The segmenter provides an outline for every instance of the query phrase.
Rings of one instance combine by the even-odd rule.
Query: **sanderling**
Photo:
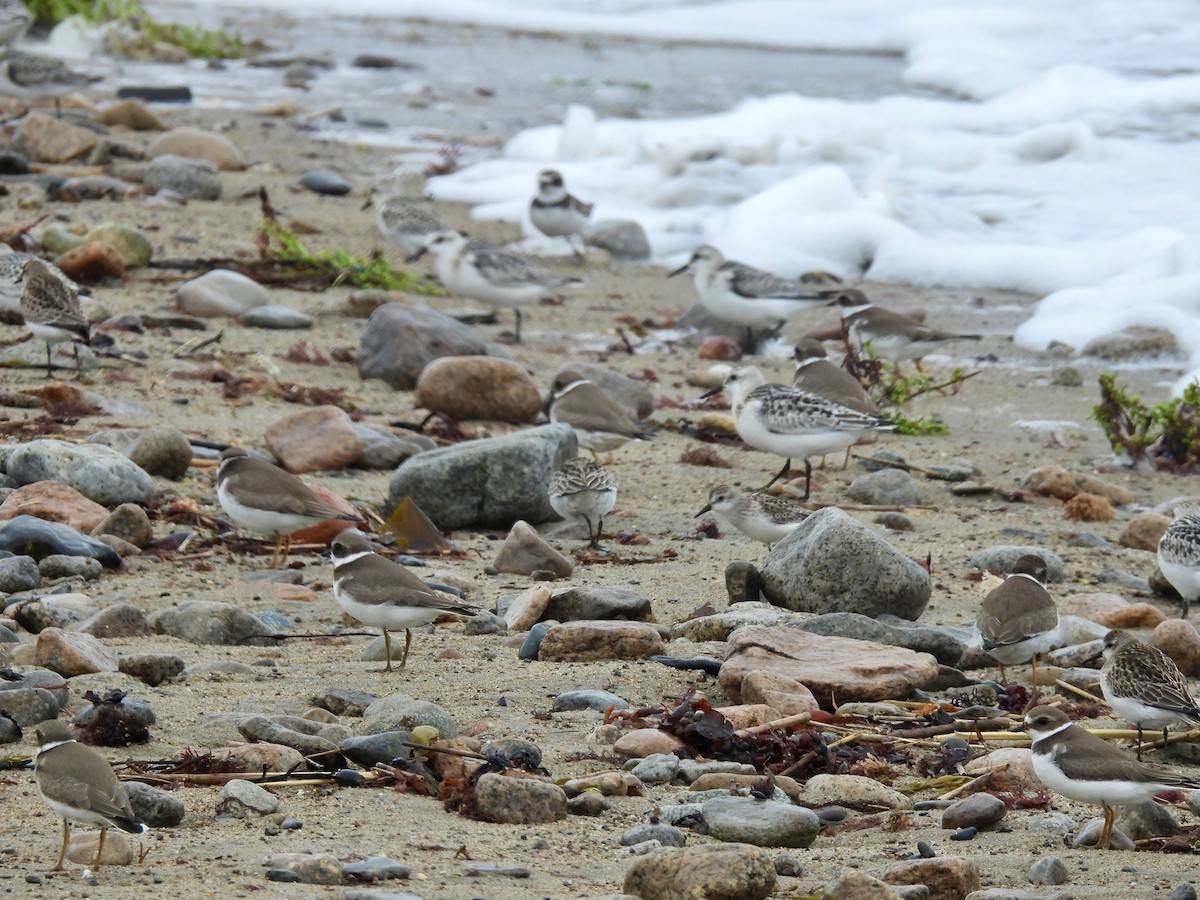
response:
[[[594,207],[594,203],[585,203],[566,191],[562,174],[555,169],[545,169],[538,173],[538,191],[531,201],[529,211],[531,221],[538,230],[550,237],[564,237],[578,258],[583,256],[582,250],[576,248],[573,237],[579,235],[581,246],[583,242],[582,235]]]
[[[24,260],[20,277],[21,289],[19,308],[31,333],[46,344],[47,364],[47,378],[52,374],[51,348],[54,343],[71,342],[73,346],[77,375],[80,370],[78,343],[88,344],[90,340],[90,327],[83,314],[78,297],[59,274],[55,274],[50,265],[38,258],[31,256]]]
[[[0,48],[5,48],[21,37],[28,28],[32,21],[32,17],[24,3],[19,0],[0,0]]]
[[[599,549],[599,539],[602,529],[604,516],[611,511],[615,504],[617,493],[617,484],[613,474],[595,461],[577,457],[567,460],[553,472],[548,484],[548,495],[552,508],[565,519],[581,519],[587,527],[590,547]]]
[[[405,667],[411,643],[411,629],[430,623],[442,615],[451,614],[469,617],[479,613],[478,608],[442,596],[402,565],[374,553],[366,535],[354,528],[349,528],[339,534],[331,544],[333,567],[333,593],[338,606],[355,619],[381,629],[384,637],[386,662],[384,672],[391,671],[391,649],[390,630],[405,629],[405,645],[399,668]]]
[[[579,445],[591,451],[594,457],[614,450],[630,440],[645,440],[650,438],[653,426],[634,418],[629,411],[589,380],[576,378],[572,372],[563,372],[551,387],[552,396],[549,405],[548,417],[552,423],[564,423],[570,425],[575,431]]]
[[[851,340],[861,346],[869,342],[877,357],[896,363],[906,360],[915,360],[919,368],[921,358],[944,343],[956,340],[981,340],[981,334],[956,334],[935,329],[908,316],[871,304],[861,292],[850,289],[841,291],[833,303],[841,307],[842,318]]]
[[[362,208],[374,207],[377,228],[386,239],[400,246],[408,257],[421,251],[427,236],[433,232],[446,230],[450,227],[436,213],[428,202],[410,198],[397,194],[387,195],[371,195]]]
[[[483,242],[470,239],[462,233],[448,229],[428,234],[422,248],[412,259],[427,251],[433,256],[438,278],[446,289],[458,295],[496,307],[513,308],[516,319],[515,342],[520,342],[522,318],[520,306],[538,301],[559,289],[580,282],[579,278],[568,278]]]
[[[297,476],[266,461],[249,456],[243,447],[229,447],[221,453],[219,466],[216,475],[216,491],[219,504],[235,526],[275,539],[275,550],[270,563],[271,567],[287,560],[293,533],[329,520],[360,522],[361,517],[338,508],[321,499]]]
[[[1057,605],[1044,586],[1047,576],[1046,562],[1039,556],[1028,554],[1018,557],[1005,581],[989,592],[984,599],[976,621],[982,649],[999,663],[1001,679],[1006,681],[1005,665],[1031,662],[1035,676],[1037,656],[1052,648],[1059,637],[1059,619]]]
[[[749,328],[776,328],[805,310],[830,303],[830,291],[797,281],[785,279],[738,262],[727,260],[714,246],[702,245],[695,250],[686,264],[668,274],[668,278],[691,270],[700,302],[717,318]]]
[[[767,382],[759,369],[751,366],[734,369],[723,384],[704,393],[704,398],[728,389],[736,429],[740,437],[753,448],[785,457],[785,465],[764,487],[768,487],[789,471],[792,457],[804,458],[806,484],[803,499],[807,500],[810,493],[812,467],[808,457],[827,454],[850,446],[864,431],[895,429],[895,424],[882,417],[862,413],[814,394],[788,386]]]
[[[36,101],[53,98],[57,115],[61,116],[60,98],[95,83],[99,78],[72,70],[60,59],[51,56],[10,51],[0,57],[0,94],[15,97],[28,106]]]
[[[0,243],[0,309],[20,310],[20,301],[25,285],[24,275],[26,262],[37,257],[29,253],[11,250],[4,244]],[[68,290],[78,296],[86,294],[87,289],[77,284],[52,263],[43,260],[44,265],[51,275],[60,280]]]
[[[1051,706],[1037,706],[1026,713],[1022,727],[1030,734],[1033,769],[1039,780],[1052,791],[1073,800],[1102,805],[1105,821],[1097,846],[1102,849],[1109,849],[1117,808],[1152,800],[1157,793],[1170,790],[1200,790],[1200,781],[1180,774],[1164,767],[1144,763],[1072,722],[1062,710]]]
[[[792,533],[810,515],[810,511],[799,505],[782,497],[759,491],[743,491],[735,486],[720,484],[711,488],[706,505],[695,515],[694,519],[710,511],[718,513],[735,528],[752,539],[765,543],[770,546]]]
[[[1200,712],[1177,665],[1159,649],[1143,643],[1122,630],[1112,630],[1104,637],[1105,660],[1100,673],[1100,683],[1105,700],[1116,714],[1136,725],[1140,746],[1143,728],[1162,728],[1164,741],[1167,735],[1167,726],[1183,720],[1200,725]]]
[[[1181,618],[1186,618],[1192,602],[1200,596],[1200,507],[1193,503],[1178,505],[1174,513],[1174,519],[1160,538],[1157,549],[1158,566],[1163,575],[1181,595]]]

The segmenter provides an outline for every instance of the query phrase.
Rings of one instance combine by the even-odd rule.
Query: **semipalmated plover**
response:
[[[851,340],[861,346],[869,342],[876,356],[897,364],[905,360],[914,360],[920,369],[920,359],[946,342],[957,340],[981,340],[981,334],[958,334],[935,329],[909,316],[871,304],[862,293],[856,290],[843,290],[833,302],[841,308],[841,316]]]
[[[520,343],[522,321],[521,306],[534,303],[564,287],[579,283],[581,279],[565,277],[522,258],[480,241],[470,239],[460,232],[448,229],[428,234],[421,249],[409,259],[415,259],[427,251],[432,255],[438,279],[446,289],[457,295],[496,307],[513,308],[516,320],[515,342]]]
[[[1200,508],[1191,502],[1177,506],[1173,520],[1159,540],[1157,551],[1158,566],[1163,575],[1181,595],[1181,618],[1187,618],[1191,603],[1200,596]]]
[[[790,386],[767,382],[759,368],[749,366],[733,369],[724,384],[704,393],[701,397],[708,397],[725,390],[729,392],[735,427],[742,440],[753,448],[785,457],[785,465],[764,487],[768,487],[789,471],[793,457],[804,458],[806,483],[803,499],[807,500],[810,493],[812,467],[808,457],[831,453],[851,445],[866,431],[895,429],[895,424],[879,416],[862,413],[816,395]]]
[[[854,410],[872,415],[880,415],[880,409],[858,380],[848,371],[829,359],[824,344],[820,341],[804,337],[794,346],[793,357],[796,367],[791,386],[828,399]]]
[[[434,211],[428,202],[395,194],[369,197],[362,209],[374,207],[376,225],[382,236],[401,247],[407,256],[417,253],[421,250],[428,235],[433,232],[445,230],[449,227]]]
[[[759,491],[743,491],[735,486],[720,484],[711,488],[706,505],[693,518],[715,511],[738,530],[752,539],[765,543],[770,546],[792,533],[811,514],[809,510],[783,497]]]
[[[588,530],[590,547],[598,549],[604,516],[610,512],[615,504],[617,493],[616,479],[609,471],[595,461],[577,457],[567,460],[553,472],[548,484],[548,495],[552,508],[565,519],[582,519]]]
[[[1080,802],[1103,805],[1105,822],[1097,847],[1108,850],[1118,808],[1146,801],[1163,791],[1200,789],[1200,781],[1159,766],[1143,763],[1124,751],[1093,735],[1074,723],[1058,708],[1039,705],[1027,712],[1021,727],[1031,735],[1032,764],[1036,775],[1049,790]]]
[[[1036,676],[1036,657],[1051,648],[1059,638],[1059,619],[1057,605],[1044,586],[1047,579],[1047,565],[1040,556],[1025,554],[1017,559],[1004,582],[989,592],[984,599],[976,621],[982,649],[1000,664],[1002,681],[1008,681],[1004,666],[1031,661]]]
[[[695,249],[687,263],[669,273],[668,278],[691,270],[700,302],[717,318],[749,328],[776,328],[803,311],[827,304],[830,299],[830,292],[796,280],[786,279],[736,261],[728,260],[712,245],[703,245]]]
[[[576,248],[573,237],[578,236],[583,244],[582,235],[594,207],[594,203],[585,203],[566,191],[562,173],[554,169],[545,169],[538,173],[538,189],[530,204],[529,213],[532,224],[544,234],[550,237],[562,237],[566,239],[577,257],[582,257],[582,251]]]
[[[52,374],[51,347],[55,343],[72,342],[77,374],[81,371],[77,345],[90,343],[90,327],[84,316],[78,298],[65,279],[51,270],[48,264],[35,256],[24,259],[21,277],[22,287],[19,308],[32,335],[46,344],[47,378]]]
[[[470,617],[479,611],[476,607],[442,597],[405,567],[373,552],[371,544],[362,532],[351,528],[340,533],[331,544],[333,567],[333,591],[336,602],[346,613],[364,623],[382,629],[386,653],[385,673],[391,671],[391,649],[390,630],[405,629],[405,648],[399,667],[405,668],[411,642],[411,629],[430,623],[441,615],[452,614]]]
[[[552,394],[549,405],[548,417],[552,423],[566,423],[574,429],[579,445],[589,450],[598,461],[598,454],[611,452],[631,440],[649,440],[653,425],[635,419],[625,407],[619,404],[590,380],[576,378],[572,372],[560,374],[551,388]]]
[[[61,117],[60,98],[97,82],[97,77],[74,71],[60,59],[45,55],[24,53],[8,50],[0,59],[0,93],[21,100],[26,106],[45,99],[53,99],[57,115]]]
[[[70,834],[70,820],[101,826],[101,831],[92,868],[99,870],[108,829],[115,827],[132,834],[147,831],[147,826],[138,820],[131,806],[126,790],[117,778],[110,764],[95,750],[76,741],[69,723],[48,719],[35,728],[39,747],[34,761],[35,777],[39,794],[46,805],[63,819],[62,845],[54,871],[62,871]]]
[[[1100,683],[1105,700],[1116,714],[1135,725],[1141,745],[1143,728],[1162,728],[1165,741],[1168,726],[1183,720],[1200,725],[1200,712],[1177,665],[1159,649],[1144,643],[1121,630],[1112,630],[1104,637],[1105,660],[1100,673]]]
[[[328,520],[362,522],[361,517],[337,508],[323,501],[298,477],[266,461],[250,457],[243,447],[230,447],[221,453],[216,478],[216,493],[221,507],[236,526],[275,539],[275,550],[270,564],[271,568],[287,561],[292,533]]]

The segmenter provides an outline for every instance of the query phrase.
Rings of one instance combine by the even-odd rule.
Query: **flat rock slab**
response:
[[[812,634],[798,630],[751,626],[736,631],[730,636],[726,659],[718,675],[721,686],[735,702],[742,702],[741,682],[753,673],[762,672],[804,685],[824,708],[833,708],[835,702],[870,701],[901,698],[932,681],[938,674],[938,662],[932,655],[855,639]]]
[[[657,629],[645,623],[616,621],[577,621],[552,626],[542,640],[538,659],[544,662],[589,661],[613,659],[642,659],[665,652],[665,646]]]

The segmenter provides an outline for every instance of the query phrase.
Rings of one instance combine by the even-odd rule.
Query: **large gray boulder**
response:
[[[471,527],[508,528],[520,520],[535,524],[558,518],[550,505],[546,487],[551,474],[560,464],[577,453],[577,440],[571,426],[560,424],[537,427],[501,437],[466,442],[422,453],[407,460],[394,472],[389,487],[389,509],[408,496],[426,513],[439,529],[448,530]]]
[[[897,551],[873,530],[839,509],[831,507],[815,512],[769,553],[761,569],[762,594],[772,603],[795,611],[816,613],[853,612],[874,618],[886,612],[912,621],[919,618],[930,599],[931,583],[928,573],[915,562]]]
[[[372,314],[362,334],[358,356],[358,370],[361,379],[380,378],[396,390],[413,390],[424,367],[434,359],[451,356],[487,356],[487,346],[469,327],[427,306],[395,302],[379,306]]]
[[[7,461],[7,474],[20,485],[43,481],[57,481],[68,485],[89,499],[109,508],[128,502],[143,503],[152,495],[154,487],[151,477],[130,459],[110,447],[97,444],[77,444],[51,439],[39,439],[30,442],[12,452]]]

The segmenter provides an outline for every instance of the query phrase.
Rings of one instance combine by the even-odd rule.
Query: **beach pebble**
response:
[[[390,764],[393,760],[411,758],[413,750],[404,744],[412,741],[411,730],[395,730],[368,735],[347,737],[339,742],[339,747],[346,758],[366,769],[378,763]]]
[[[477,815],[480,820],[504,824],[539,824],[561,820],[567,816],[567,798],[561,787],[551,782],[525,778],[508,777],[490,772],[480,777],[475,786],[475,800]]]
[[[116,248],[127,268],[137,268],[146,266],[153,257],[154,249],[152,241],[145,232],[136,227],[113,221],[108,221],[91,228],[84,236],[85,242],[99,241],[107,243]]]
[[[912,809],[912,801],[908,796],[865,776],[819,774],[811,778],[805,785],[803,799],[807,804],[820,806],[829,805],[850,805],[863,804],[882,805],[892,809]]]
[[[673,755],[674,751],[685,746],[684,742],[669,733],[655,729],[637,729],[628,732],[617,739],[613,745],[613,751],[622,757],[644,759],[656,754]]]
[[[71,249],[56,257],[54,261],[55,265],[74,281],[83,284],[92,284],[107,278],[124,279],[126,272],[126,263],[118,250],[106,241],[89,241]]]
[[[176,291],[179,308],[187,314],[204,318],[217,317],[235,317],[243,314],[249,310],[269,303],[269,295],[266,289],[245,275],[226,269],[214,269],[179,286]]]
[[[369,706],[380,698],[375,695],[349,688],[331,687],[323,687],[318,689],[310,701],[316,706],[338,716],[361,717]]]
[[[865,504],[911,506],[919,502],[917,484],[909,472],[894,468],[886,468],[879,471],[856,476],[845,493],[851,499]]]
[[[856,520],[840,509],[832,507],[814,512],[789,536],[774,546],[761,567],[762,591],[772,603],[796,611],[821,613],[834,612],[854,612],[873,617],[887,613],[914,620],[920,617],[930,599],[931,583],[928,573],[905,555],[897,551],[872,528]]]
[[[619,845],[624,846],[632,846],[650,840],[657,840],[662,846],[673,847],[682,847],[686,845],[687,836],[685,831],[672,825],[646,823],[629,828],[619,837]]]
[[[1173,836],[1179,829],[1178,823],[1168,808],[1149,800],[1124,808],[1117,824],[1125,834],[1135,841],[1152,838]]]
[[[556,590],[552,593],[543,615],[558,621],[619,619],[641,621],[653,621],[650,600],[630,588],[611,586],[580,586]]]
[[[347,883],[370,883],[382,881],[409,879],[412,871],[411,867],[390,858],[381,856],[373,856],[363,860],[347,863],[342,866],[341,873]]]
[[[629,261],[640,261],[649,259],[651,255],[651,247],[647,236],[641,225],[635,221],[622,219],[606,219],[588,224],[582,236],[587,245],[597,247],[610,253],[615,259]]]
[[[579,795],[570,797],[567,802],[568,814],[578,816],[589,816],[593,817],[600,816],[612,808],[612,804],[600,793],[596,791],[587,791]]]
[[[28,556],[14,556],[0,559],[0,593],[9,594],[33,590],[41,586],[41,576],[36,562]]]
[[[128,836],[115,828],[109,830],[101,856],[100,864],[105,867],[131,865],[134,861],[135,855]],[[96,857],[100,832],[73,830],[68,845],[66,859],[73,863],[90,866]]]
[[[490,528],[508,528],[519,519],[535,524],[556,518],[544,488],[552,472],[564,461],[578,453],[574,429],[562,424],[535,427],[501,437],[468,441],[420,454],[405,461],[394,473],[389,484],[388,501],[391,509],[405,497],[410,497],[439,528],[446,530],[475,527]]]
[[[23,154],[10,150],[0,150],[0,175],[24,175],[29,173],[29,161]]]
[[[156,138],[147,149],[146,156],[151,159],[167,155],[174,155],[194,159],[206,160],[221,170],[242,170],[247,167],[241,151],[230,139],[219,133],[189,126],[184,126],[172,129]]]
[[[928,887],[930,897],[939,900],[949,900],[953,898],[962,898],[980,887],[980,877],[978,864],[974,859],[959,857],[935,857],[901,861],[869,871],[871,875],[895,887],[910,885],[924,885]]]
[[[38,561],[38,567],[43,580],[54,580],[64,578],[78,578],[86,581],[97,580],[103,572],[103,566],[95,559],[89,557],[64,554],[52,554],[44,557]]]
[[[887,615],[874,619],[857,613],[839,612],[817,616],[808,619],[796,627],[814,634],[833,635],[901,647],[933,655],[943,665],[957,666],[967,649],[967,638],[965,634],[961,637],[946,628],[914,622]]]
[[[941,828],[946,829],[957,829],[971,827],[983,829],[997,824],[1007,814],[1004,802],[994,795],[983,793],[977,793],[956,802],[945,810],[942,815]]]
[[[544,662],[576,662],[619,659],[643,659],[664,652],[665,647],[660,633],[653,626],[638,622],[604,621],[579,621],[557,624],[550,628],[541,644],[539,659]]]
[[[61,164],[80,158],[92,151],[99,144],[99,135],[92,130],[73,124],[65,119],[44,115],[26,115],[20,122],[12,138],[11,146],[31,162],[40,163]]]
[[[43,721],[57,718],[60,708],[54,693],[41,687],[21,686],[23,682],[11,682],[15,687],[0,692],[0,705],[15,722],[24,729]]]
[[[1022,478],[1022,488],[1067,501],[1081,493],[1090,493],[1104,497],[1114,506],[1123,506],[1133,502],[1133,496],[1128,490],[1118,485],[1112,485],[1092,475],[1070,472],[1061,466],[1043,466],[1030,471]]]
[[[252,615],[238,606],[214,601],[198,600],[187,600],[175,606],[153,611],[148,618],[149,624],[157,633],[198,644],[225,645],[242,645],[248,639],[268,633],[262,624]]]
[[[431,701],[420,700],[401,694],[395,694],[373,701],[363,712],[365,733],[376,734],[389,731],[410,730],[423,725],[433,727],[443,739],[453,738],[458,732],[453,719],[447,711]]]
[[[1158,542],[1171,523],[1171,517],[1153,512],[1142,512],[1133,516],[1126,525],[1117,539],[1120,545],[1133,549],[1153,552],[1157,550]]]
[[[1190,621],[1178,618],[1172,618],[1164,621],[1155,627],[1148,640],[1149,644],[1160,650],[1173,660],[1185,676],[1194,677],[1200,674],[1200,633]]]
[[[312,328],[315,322],[314,318],[303,311],[277,304],[267,304],[252,308],[239,317],[239,322],[247,326],[275,330],[299,330]]]
[[[732,632],[742,627],[752,625],[768,625],[782,627],[796,627],[816,617],[809,613],[793,613],[765,603],[747,603],[705,616],[696,616],[672,626],[672,635],[677,638],[682,637],[697,643],[726,640]]]
[[[665,847],[637,859],[626,872],[623,888],[626,893],[645,900],[765,900],[775,889],[777,878],[771,856],[759,847],[744,843],[724,843],[681,848]]]
[[[525,661],[536,661],[539,657],[541,646],[547,632],[558,622],[539,622],[530,627],[525,637],[518,648],[518,659]]]
[[[192,458],[192,449],[187,436],[178,428],[163,426],[146,429],[139,433],[130,445],[123,451],[132,461],[149,474],[170,479],[178,479],[186,474]]]
[[[163,131],[166,127],[160,117],[148,108],[141,99],[124,99],[107,104],[101,109],[92,114],[91,120],[110,127],[119,126],[137,131]]]
[[[518,521],[513,526],[497,553],[493,565],[498,572],[548,579],[569,578],[574,570],[574,563],[553,547],[527,522]]]
[[[434,359],[457,356],[486,356],[487,346],[469,327],[425,305],[391,302],[375,309],[363,330],[357,357],[358,371],[361,379],[379,378],[396,390],[413,390],[424,368]]]
[[[145,548],[153,539],[153,530],[148,516],[143,507],[130,503],[119,505],[92,529],[93,536],[109,535],[117,537],[139,548]]]
[[[304,172],[299,179],[299,184],[306,189],[318,194],[330,196],[343,196],[349,194],[352,189],[350,184],[342,175],[329,169],[313,169]]]
[[[1062,581],[1065,574],[1065,564],[1059,555],[1043,547],[1022,545],[997,545],[975,553],[968,562],[968,566],[987,572],[1006,574],[1010,573],[1017,560],[1024,555],[1038,555],[1046,562],[1048,582]]]
[[[265,815],[275,812],[279,807],[279,801],[276,796],[260,786],[242,779],[233,779],[224,785],[218,796],[216,811],[217,815],[235,818],[246,818],[252,815]]]
[[[263,864],[267,867],[266,878],[275,882],[326,885],[339,885],[343,884],[342,863],[333,854],[317,854],[310,851],[276,854],[267,857]]]
[[[106,507],[90,499],[71,486],[57,481],[37,481],[12,490],[0,505],[0,520],[9,520],[20,515],[29,515],[46,521],[63,523],[85,533],[90,532],[107,517],[108,511]]]
[[[82,622],[74,629],[79,632],[106,639],[140,637],[148,635],[150,631],[145,614],[140,608],[129,603],[116,602],[104,607]]]
[[[189,158],[173,154],[165,154],[157,157],[147,164],[143,173],[143,188],[148,195],[167,190],[189,199],[204,200],[216,200],[220,198],[223,186],[217,167],[207,160]]]
[[[0,717],[0,745],[14,743],[23,739],[22,726],[12,719],[8,718]]]
[[[123,673],[130,675],[151,686],[156,686],[181,674],[185,667],[185,661],[177,655],[166,653],[140,653],[118,657],[118,669]]]
[[[1104,825],[1104,817],[1097,817],[1088,821],[1071,842],[1071,847],[1076,849],[1086,847],[1096,846],[1100,839]],[[1119,828],[1114,828],[1111,834],[1110,850],[1136,850],[1136,843]]]
[[[127,458],[111,448],[97,444],[75,444],[53,439],[38,439],[18,447],[8,458],[6,473],[21,486],[40,481],[59,481],[72,487],[96,503],[109,507],[126,502],[145,502],[153,493],[154,487],[150,476]]]
[[[402,437],[361,422],[353,422],[353,428],[360,441],[362,452],[355,466],[370,470],[385,469],[392,470],[409,457],[436,447],[436,442],[427,436],[415,434],[409,437]]]
[[[1166,900],[1197,900],[1197,892],[1194,886],[1186,881],[1173,887]]]
[[[300,410],[273,421],[264,432],[264,441],[267,448],[286,471],[298,474],[317,471],[345,468],[354,464],[361,455],[362,446],[348,414],[338,407],[327,405]]]
[[[824,900],[901,900],[902,895],[889,885],[856,868],[847,868],[842,870],[834,880],[826,884],[820,896]]]
[[[535,382],[525,367],[510,360],[483,356],[449,356],[431,360],[420,373],[416,386],[416,402],[418,406],[444,413],[457,420],[487,420],[526,424],[534,422],[542,410],[542,402]]]
[[[168,793],[136,781],[128,781],[124,784],[136,817],[141,821],[152,828],[174,827],[183,820],[185,813],[185,805],[174,793]]]
[[[616,710],[629,709],[633,706],[621,697],[611,692],[598,689],[582,689],[563,692],[556,696],[552,705],[552,710],[557,712],[589,709],[601,712],[606,712],[610,709]]]
[[[60,674],[65,678],[97,672],[118,672],[117,659],[101,642],[91,635],[66,632],[59,628],[51,627],[42,630],[38,635],[35,658],[35,664]]]
[[[716,840],[746,843],[764,847],[808,847],[821,829],[820,821],[813,811],[781,802],[763,802],[749,797],[731,796],[719,796],[702,802],[702,815],[708,834]]]

